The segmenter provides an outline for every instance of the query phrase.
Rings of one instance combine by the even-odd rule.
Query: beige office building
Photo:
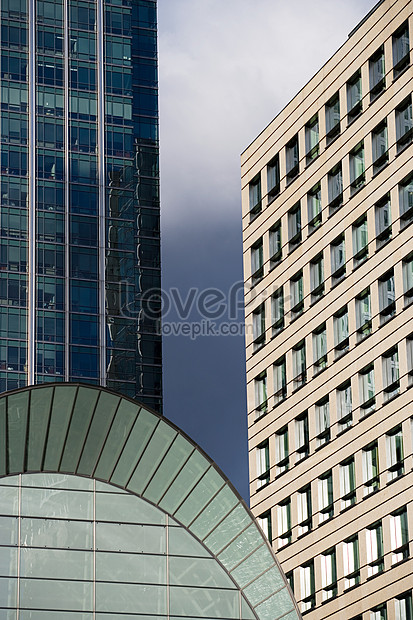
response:
[[[246,289],[247,365],[251,507],[266,531],[291,584],[302,613],[312,620],[412,620],[413,574],[413,323],[413,166],[412,83],[413,1],[385,0],[376,5],[337,52],[242,154],[244,261]]]

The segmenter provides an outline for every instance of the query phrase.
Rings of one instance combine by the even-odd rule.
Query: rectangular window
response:
[[[413,620],[413,614],[412,595],[410,591],[400,596],[396,597],[395,602],[395,620]]]
[[[302,314],[304,307],[303,280],[303,276],[302,271],[299,271],[290,281],[291,307],[291,321],[297,318]]]
[[[371,312],[370,293],[370,289],[368,288],[355,298],[356,306],[356,316],[357,338],[358,342],[362,340],[371,333],[372,324],[371,323]]]
[[[287,393],[286,370],[286,361],[284,355],[275,362],[273,366],[274,372],[274,404],[277,404],[283,401],[286,397]]]
[[[399,203],[400,223],[400,227],[403,228],[408,225],[413,221],[413,174],[405,178],[399,185]]]
[[[365,496],[379,490],[379,474],[378,451],[377,442],[374,442],[363,449],[362,453],[363,473],[364,495]]]
[[[257,517],[258,524],[259,524],[262,530],[269,541],[272,542],[272,528],[271,511],[267,511],[267,512]]]
[[[395,112],[396,130],[397,152],[400,152],[410,144],[411,144],[413,136],[413,126],[412,103],[411,95],[406,99],[396,108]]]
[[[390,399],[398,394],[400,389],[399,372],[399,364],[397,347],[386,352],[382,357],[383,380],[384,398],[385,401]]]
[[[255,218],[262,210],[261,193],[261,178],[259,173],[249,184],[249,211],[251,220]]]
[[[341,162],[329,171],[328,176],[328,189],[329,211],[330,216],[334,214],[343,204],[343,190],[342,167]]]
[[[312,335],[313,343],[313,353],[314,373],[318,372],[326,368],[327,364],[327,349],[326,326],[324,322],[318,329],[314,331]]]
[[[257,468],[257,490],[269,483],[270,479],[270,472],[269,449],[269,444],[267,439],[266,441],[259,445],[256,450]]]
[[[326,131],[327,145],[329,145],[340,133],[340,109],[339,94],[338,92],[326,103],[325,108]]]
[[[409,334],[411,335],[407,337],[406,341],[407,357],[408,378],[408,382],[409,388],[413,383],[413,334]]]
[[[316,403],[315,406],[316,423],[317,431],[317,447],[320,447],[326,444],[330,439],[330,423],[329,402],[328,397]]]
[[[263,262],[263,243],[262,238],[251,247],[251,265],[252,281],[252,285],[255,286],[262,278],[264,273]]]
[[[347,305],[343,308],[339,310],[333,317],[335,352],[336,359],[342,355],[349,350],[349,337],[348,318]]]
[[[297,506],[298,528],[298,536],[301,536],[308,532],[312,530],[312,514],[311,491],[311,486],[307,485],[298,491],[297,496]]]
[[[359,381],[360,401],[360,405],[362,412],[360,417],[363,417],[374,410],[375,406],[375,393],[374,370],[373,365],[370,365],[359,372]]]
[[[349,124],[355,120],[360,114],[362,110],[362,94],[361,73],[359,69],[352,77],[347,83],[347,120]]]
[[[305,125],[305,135],[306,157],[306,165],[310,164],[319,154],[319,130],[318,113]]]
[[[344,541],[343,542],[343,556],[344,580],[344,589],[346,590],[360,584],[360,561],[359,552],[358,535]]]
[[[372,146],[373,168],[373,174],[377,174],[388,162],[388,145],[387,122],[383,120],[372,132]]]
[[[333,517],[334,513],[333,492],[333,481],[332,474],[331,470],[322,476],[318,479],[319,499],[319,522],[320,524]]]
[[[367,219],[367,215],[364,215],[352,225],[353,251],[353,264],[354,268],[358,267],[361,264],[368,258],[368,238]]]
[[[337,399],[337,410],[338,428],[338,432],[342,432],[348,428],[352,425],[352,397],[351,384],[349,381],[338,387],[336,391]]]
[[[287,582],[290,587],[291,590],[294,594],[294,571],[292,570],[286,573],[285,574],[285,575]]]
[[[364,186],[365,182],[365,174],[364,151],[364,143],[360,142],[349,154],[350,171],[350,192],[353,196],[360,188]]]
[[[260,350],[265,343],[265,305],[263,304],[253,312],[253,347],[254,351]]]
[[[305,612],[310,610],[315,607],[316,599],[315,589],[314,566],[314,562],[312,559],[310,562],[300,567],[300,581],[301,603],[301,612]]]
[[[395,301],[395,297],[394,274],[392,269],[379,279],[379,298],[380,320],[380,324],[382,325],[395,315],[396,308]]]
[[[390,240],[392,235],[391,214],[390,195],[388,194],[375,204],[375,212],[376,244],[376,249],[378,249],[384,245]]]
[[[337,581],[336,558],[335,547],[321,554],[321,569],[322,593],[322,600],[326,601],[337,596]]]
[[[270,261],[270,269],[274,268],[281,261],[282,255],[282,250],[281,227],[281,221],[278,221],[274,226],[270,228],[269,233],[269,239]]]
[[[278,548],[281,548],[290,543],[292,539],[291,520],[291,499],[289,498],[278,505],[277,510],[278,532]]]
[[[313,187],[307,195],[308,219],[309,233],[313,232],[317,228],[321,225],[322,221],[321,193],[321,187],[319,183]]]
[[[382,523],[380,521],[366,529],[366,544],[368,568],[368,578],[378,574],[384,570],[383,536],[382,531]]]
[[[271,298],[272,324],[272,336],[276,336],[284,327],[284,302],[283,287],[281,287],[275,291]]]
[[[384,48],[382,45],[373,56],[369,60],[369,75],[370,97],[370,103],[380,95],[385,89],[385,63]]]
[[[404,301],[404,305],[406,306],[411,304],[413,300],[413,253],[408,255],[402,262],[403,282]]]
[[[268,198],[268,202],[270,202],[279,194],[280,190],[280,173],[279,156],[278,154],[267,164],[267,184]]]
[[[399,426],[386,433],[386,445],[387,467],[387,478],[389,482],[403,475],[404,471],[404,462],[403,439],[402,430],[401,426]]]
[[[408,20],[392,35],[393,68],[393,78],[395,79],[401,75],[410,63],[410,54],[409,35]]]
[[[289,246],[289,250],[290,252],[296,248],[300,244],[302,239],[301,224],[301,207],[299,201],[288,213],[288,224]]]
[[[281,474],[285,472],[289,469],[289,447],[288,430],[287,426],[275,433],[276,453],[276,471],[277,475]]]
[[[300,462],[302,459],[306,458],[309,454],[309,435],[308,416],[308,412],[306,411],[295,419],[295,430],[296,452],[296,463]]]
[[[286,145],[286,175],[287,185],[291,182],[298,176],[299,170],[299,155],[298,138],[298,134]]]
[[[345,248],[345,240],[344,235],[340,235],[338,238],[333,241],[330,245],[331,262],[332,280],[332,284],[334,285],[341,281],[345,276],[346,271]]]
[[[293,389],[295,390],[305,384],[307,376],[306,369],[306,361],[305,342],[304,340],[294,347],[292,351],[293,361]]]
[[[314,303],[320,299],[324,294],[324,274],[323,255],[321,254],[316,257],[310,262],[310,275],[311,297],[311,302]]]
[[[356,489],[355,476],[354,457],[353,457],[341,463],[339,467],[340,481],[341,510],[344,510],[355,504],[356,500]]]
[[[262,372],[259,376],[255,378],[254,382],[255,388],[255,393],[256,413],[257,417],[267,412],[267,379],[266,372]]]
[[[387,610],[386,603],[385,603],[381,605],[377,607],[376,607],[370,611],[370,615],[369,620],[387,620]]]

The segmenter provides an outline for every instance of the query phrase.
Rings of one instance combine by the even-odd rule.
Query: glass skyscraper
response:
[[[161,347],[157,309],[151,304],[151,313],[145,312],[145,298],[160,287],[156,0],[1,0],[1,130],[0,391],[4,391],[36,383],[70,381],[100,384],[139,400],[159,410],[161,406]]]

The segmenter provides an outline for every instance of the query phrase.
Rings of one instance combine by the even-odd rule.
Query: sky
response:
[[[349,33],[375,4],[373,0],[191,0],[158,0],[161,185],[162,282],[164,306],[164,414],[195,440],[218,464],[244,498],[248,502],[248,466],[242,292],[242,255],[240,177],[240,154],[345,41]]]

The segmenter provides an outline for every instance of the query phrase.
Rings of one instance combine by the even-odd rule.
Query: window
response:
[[[293,358],[293,385],[294,391],[306,383],[306,363],[305,344],[304,340],[294,347],[292,352]]]
[[[291,520],[291,499],[289,498],[278,505],[277,515],[278,527],[278,548],[281,548],[290,543],[292,539]]]
[[[269,235],[270,264],[270,269],[274,268],[281,260],[282,256],[282,251],[281,228],[281,221],[278,221],[274,226],[270,228]]]
[[[270,202],[279,194],[280,188],[280,173],[279,156],[278,154],[267,164],[267,184],[268,198],[268,202]]]
[[[402,430],[401,426],[399,426],[386,433],[386,445],[387,467],[387,478],[388,482],[392,481],[404,474],[404,463],[403,440]]]
[[[338,312],[333,316],[334,337],[335,347],[335,351],[336,359],[349,350],[349,339],[348,318],[347,305]]]
[[[287,394],[286,371],[286,363],[285,356],[283,356],[274,363],[274,403],[277,404],[281,402],[285,399]]]
[[[294,593],[294,574],[293,570],[290,571],[286,573],[285,574],[285,575],[287,582],[290,587],[292,592]]]
[[[319,183],[313,187],[307,195],[308,217],[308,224],[310,233],[320,226],[322,221],[321,194],[321,187]]]
[[[354,456],[339,465],[340,482],[341,510],[345,510],[356,503],[356,490],[355,477]]]
[[[284,327],[284,304],[283,287],[278,288],[272,296],[271,300],[272,322],[272,336],[277,335]]]
[[[357,585],[360,583],[360,564],[359,551],[358,536],[355,536],[344,541],[343,542],[343,551],[344,581],[344,590],[348,589]]]
[[[384,48],[382,45],[373,56],[369,60],[369,74],[370,96],[370,102],[377,98],[385,89],[385,63]]]
[[[301,228],[301,209],[299,201],[288,213],[288,223],[289,245],[289,250],[290,252],[296,248],[301,242],[302,237]]]
[[[350,192],[352,196],[364,185],[365,181],[364,147],[363,141],[361,142],[349,153],[350,173]]]
[[[356,306],[356,318],[357,336],[357,340],[360,341],[371,333],[371,312],[370,293],[370,289],[368,288],[355,298]]]
[[[395,620],[413,620],[413,616],[412,595],[410,591],[400,596],[396,597],[395,602]]]
[[[378,451],[377,442],[373,442],[373,443],[365,447],[362,452],[363,474],[364,496],[366,496],[373,492],[379,490],[379,474]]]
[[[398,154],[412,142],[413,132],[412,102],[411,95],[395,109],[396,132],[397,150]]]
[[[303,276],[302,271],[299,271],[290,281],[291,307],[291,319],[293,320],[302,314],[304,306],[303,283]]]
[[[352,396],[351,385],[350,381],[349,381],[338,387],[336,391],[337,399],[337,412],[338,428],[338,432],[342,432],[348,428],[352,425]]]
[[[272,542],[272,528],[271,511],[267,511],[267,512],[263,514],[258,517],[257,518],[258,523],[265,535],[270,542]]]
[[[250,220],[254,219],[260,213],[262,209],[261,194],[261,179],[259,173],[249,184],[249,206]]]
[[[260,350],[265,343],[265,305],[263,304],[253,312],[253,347],[254,351]]]
[[[399,364],[397,348],[394,348],[387,352],[382,357],[383,380],[384,398],[385,402],[399,393],[400,384],[399,379]]]
[[[375,406],[375,393],[374,370],[373,365],[370,365],[359,372],[360,406],[362,410],[362,417],[373,411]]]
[[[322,592],[322,600],[326,601],[337,596],[337,581],[336,558],[335,548],[332,548],[321,554],[321,578],[323,591]]]
[[[413,300],[413,253],[404,258],[402,262],[403,279],[404,301],[405,306],[409,305]]]
[[[287,185],[298,176],[299,170],[299,159],[298,138],[297,134],[286,146],[286,175]]]
[[[385,603],[381,605],[377,607],[376,607],[370,611],[370,615],[369,620],[387,620],[387,608]]]
[[[297,463],[309,455],[309,435],[308,416],[308,412],[306,411],[295,419],[295,429],[296,451],[296,463]]]
[[[305,125],[305,135],[306,157],[306,165],[310,164],[319,154],[319,130],[318,113]]]
[[[314,608],[316,600],[315,590],[314,567],[314,561],[312,560],[304,565],[300,566],[300,580],[301,602],[301,612],[305,612],[310,610]]]
[[[372,132],[372,146],[373,168],[373,174],[378,173],[388,162],[388,145],[387,126],[387,122],[383,120]]]
[[[388,194],[380,200],[375,206],[375,212],[376,244],[376,249],[378,249],[384,245],[390,240],[392,235],[391,218],[391,214],[390,195]]]
[[[289,469],[289,447],[288,430],[287,426],[275,433],[276,449],[276,471],[277,475],[281,474],[285,472]]]
[[[345,252],[345,242],[344,235],[341,235],[331,243],[330,248],[331,260],[332,280],[332,284],[334,285],[341,281],[345,276],[346,269]]]
[[[255,393],[256,413],[257,417],[267,412],[267,387],[266,385],[267,381],[266,372],[262,372],[254,381],[255,389]]]
[[[316,257],[310,262],[310,274],[311,296],[311,300],[313,304],[322,297],[324,293],[324,276],[323,255],[321,254]]]
[[[317,429],[317,447],[320,447],[326,444],[330,439],[330,425],[329,402],[328,397],[323,399],[315,404],[316,423]]]
[[[413,334],[409,335],[406,340],[407,356],[408,379],[408,383],[409,387],[413,384]]]
[[[327,145],[329,145],[340,133],[340,109],[339,94],[338,92],[326,103],[325,108],[326,131]]]
[[[366,545],[367,551],[368,573],[368,577],[378,574],[383,571],[384,567],[383,542],[382,527],[381,521],[380,521],[366,529]]]
[[[328,176],[328,189],[329,211],[330,216],[334,214],[343,204],[343,191],[342,168],[341,162],[329,171]]]
[[[252,282],[253,287],[262,279],[264,271],[263,266],[263,244],[262,238],[251,247],[251,262]]]
[[[394,277],[393,270],[391,270],[379,279],[379,298],[380,320],[381,325],[388,321],[391,317],[395,315],[395,296]]]
[[[354,268],[358,267],[361,264],[367,259],[368,255],[368,239],[367,218],[367,214],[355,222],[352,227],[353,249],[353,264]]]
[[[269,451],[269,447],[268,440],[259,445],[256,450],[257,464],[257,490],[269,483],[270,479],[270,470]]]
[[[324,322],[318,329],[314,331],[312,335],[313,341],[313,351],[314,373],[318,372],[323,369],[327,367],[327,347],[326,330],[326,326]]]
[[[297,494],[297,506],[298,528],[298,536],[301,536],[308,532],[312,530],[312,513],[311,490],[311,486],[307,485],[299,490]]]
[[[347,120],[349,125],[352,122],[358,117],[362,110],[362,97],[361,72],[357,71],[347,83]]]
[[[409,65],[410,61],[409,33],[407,20],[393,35],[392,40],[393,62],[393,76],[395,80]]]
[[[399,201],[400,223],[400,227],[403,228],[409,224],[413,221],[413,175],[410,175],[402,181],[399,185]]]
[[[333,517],[334,513],[333,494],[333,481],[332,474],[331,470],[322,476],[318,479],[319,497],[319,522],[320,524]]]

